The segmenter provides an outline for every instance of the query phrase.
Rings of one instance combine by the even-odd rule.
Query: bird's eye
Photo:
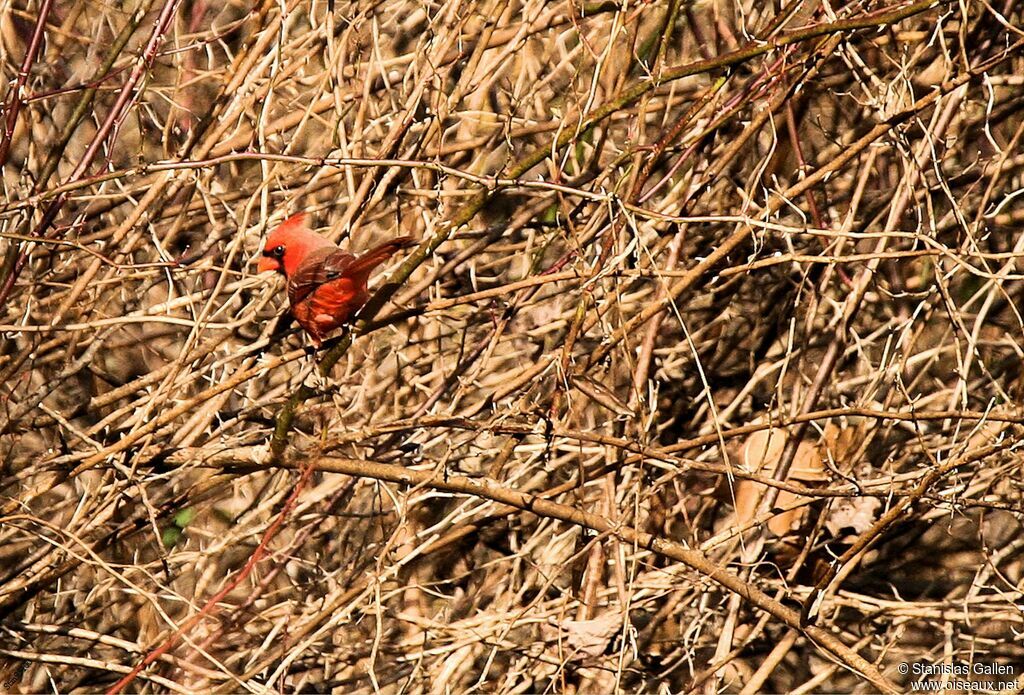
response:
[[[271,250],[271,255],[275,258],[279,258],[277,259],[283,258],[285,251],[285,247],[282,245],[278,245]]]

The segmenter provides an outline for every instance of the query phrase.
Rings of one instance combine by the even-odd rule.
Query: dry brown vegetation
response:
[[[1006,664],[1024,684],[1021,503],[1024,203],[1024,11],[1016,0],[615,2],[286,0],[16,0],[0,4],[3,200],[0,206],[0,549],[0,690],[31,692],[661,692],[881,692],[911,687],[899,664]],[[342,245],[358,250],[400,232],[421,240],[372,281],[377,293],[353,326],[316,352],[288,319],[279,280],[257,275],[252,262],[268,229],[299,209]]]

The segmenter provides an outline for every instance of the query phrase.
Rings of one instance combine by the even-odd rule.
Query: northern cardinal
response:
[[[371,271],[400,250],[415,244],[412,238],[407,236],[398,237],[377,246],[357,258],[308,228],[304,212],[288,218],[268,236],[258,266],[258,271],[279,271],[285,276],[292,314],[318,347],[328,333],[346,323],[368,300],[367,282]]]

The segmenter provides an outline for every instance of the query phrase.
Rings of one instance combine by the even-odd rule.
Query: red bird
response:
[[[330,332],[346,323],[368,300],[367,282],[371,271],[400,250],[416,244],[410,236],[398,237],[373,248],[358,258],[308,228],[305,213],[299,213],[288,218],[268,236],[258,267],[258,271],[279,271],[286,277],[291,311],[296,320],[308,333],[317,347]]]

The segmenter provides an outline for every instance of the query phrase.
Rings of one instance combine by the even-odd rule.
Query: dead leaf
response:
[[[773,462],[778,460],[784,445],[784,435],[776,429],[769,429],[751,433],[744,443],[741,454],[741,462],[744,468],[751,472],[760,472],[766,462]]]
[[[859,534],[864,532],[873,524],[877,517],[877,512],[881,506],[881,501],[872,497],[860,497],[858,498],[845,498],[832,505],[826,523],[826,527],[834,536],[838,536],[842,533],[843,529],[852,528],[855,533]]]
[[[856,462],[852,459],[863,442],[868,429],[868,422],[863,418],[842,418],[845,424],[839,425],[830,420],[825,426],[822,438],[822,452],[825,457],[834,464],[837,469],[844,473],[849,473],[853,470]]]
[[[741,461],[748,470],[770,476],[777,467],[785,447],[785,433],[777,428],[752,433],[745,442],[741,454]],[[803,482],[821,481],[826,478],[824,461],[817,446],[806,440],[800,442],[795,455],[787,479]],[[764,485],[752,481],[743,480],[738,482],[735,488],[736,520],[741,527],[753,520],[758,502],[764,491]],[[768,529],[777,536],[782,536],[801,525],[806,514],[806,507],[801,507],[784,511],[773,516],[767,523]],[[775,507],[784,508],[802,500],[802,496],[783,490],[778,495]]]
[[[767,521],[767,526],[770,532],[780,537],[799,527],[803,522],[807,512],[806,506],[796,507],[777,513]],[[779,494],[775,506],[782,509],[807,498],[782,489]]]
[[[573,381],[574,386],[596,403],[621,416],[637,417],[635,412],[609,389],[605,386],[596,381],[584,376],[574,376]]]
[[[778,464],[784,450],[786,440],[785,433],[781,430],[775,428],[752,433],[747,439],[742,449],[741,460],[745,468],[752,472],[772,473]],[[818,447],[806,439],[800,442],[793,460],[787,479],[803,481],[819,481],[827,478],[823,459]]]
[[[567,651],[578,658],[601,656],[606,650],[612,639],[622,629],[623,619],[621,612],[610,612],[593,619],[585,620],[570,620],[562,621],[557,627]],[[546,629],[548,639],[556,638],[555,630]]]

